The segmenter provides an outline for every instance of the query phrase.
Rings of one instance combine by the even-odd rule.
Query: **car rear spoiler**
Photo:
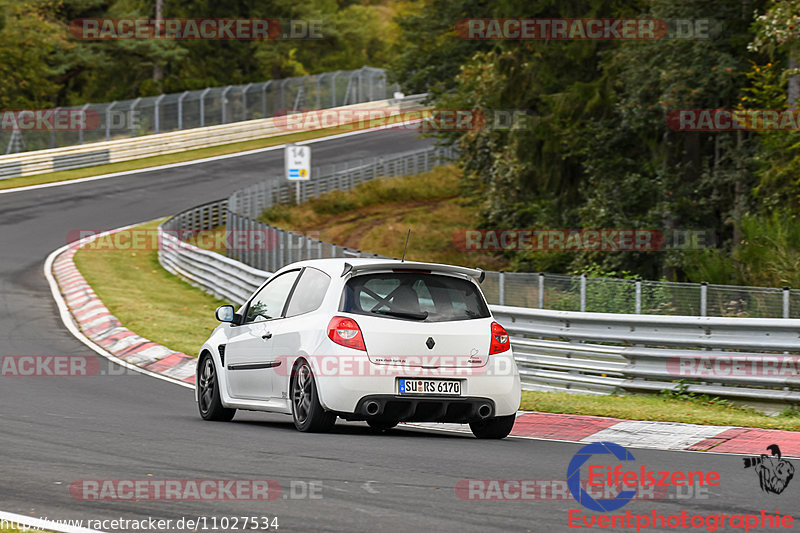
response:
[[[391,262],[371,263],[357,264],[345,263],[342,277],[350,273],[356,274],[360,273],[382,271],[395,271],[400,270],[415,271],[415,270],[447,273],[473,277],[480,283],[484,281],[486,273],[483,269],[432,263],[413,262],[409,261],[402,262],[396,261]]]

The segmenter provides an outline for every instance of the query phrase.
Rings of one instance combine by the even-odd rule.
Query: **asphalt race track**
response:
[[[466,435],[404,428],[374,435],[365,424],[341,424],[328,436],[297,433],[288,417],[239,412],[232,423],[207,423],[199,419],[191,390],[118,368],[101,360],[102,375],[91,377],[0,377],[0,510],[48,519],[172,519],[206,517],[209,532],[212,517],[255,516],[278,517],[279,531],[454,531],[528,531],[545,532],[568,531],[568,510],[593,514],[570,498],[557,501],[470,501],[457,498],[455,486],[462,479],[503,479],[564,480],[569,462],[581,445],[516,438],[483,442]],[[153,172],[0,196],[0,355],[74,355],[91,353],[62,326],[41,269],[46,255],[64,244],[69,230],[113,228],[172,214],[194,205],[227,196],[231,191],[282,171],[282,150]],[[752,468],[745,470],[740,456],[632,450],[638,463],[654,471],[718,470],[722,483],[688,499],[631,502],[619,512],[678,514],[683,510],[692,513],[790,513],[795,510],[800,479],[779,495],[763,493]],[[81,501],[70,496],[69,484],[82,479],[275,479],[282,485],[282,496],[274,501]],[[379,131],[313,144],[314,165],[415,149],[430,143],[407,131]],[[303,497],[311,484],[322,487],[320,498]]]

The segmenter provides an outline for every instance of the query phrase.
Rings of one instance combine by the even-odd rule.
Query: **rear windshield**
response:
[[[490,313],[477,287],[468,280],[442,275],[422,273],[397,272],[355,276],[349,280],[345,286],[341,310],[345,312],[420,321],[436,322],[464,320],[489,317]]]

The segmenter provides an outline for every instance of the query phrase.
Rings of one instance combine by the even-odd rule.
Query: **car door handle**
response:
[[[272,338],[272,333],[270,332],[266,332],[266,333],[261,336],[261,337],[263,340],[267,340]]]

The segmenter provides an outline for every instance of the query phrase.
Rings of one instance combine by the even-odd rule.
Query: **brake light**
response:
[[[342,317],[333,317],[330,322],[328,328],[328,337],[337,344],[354,349],[366,351],[364,340],[359,326],[353,319]]]
[[[490,355],[504,352],[510,349],[510,341],[507,331],[498,323],[494,321],[491,325],[491,334]]]

